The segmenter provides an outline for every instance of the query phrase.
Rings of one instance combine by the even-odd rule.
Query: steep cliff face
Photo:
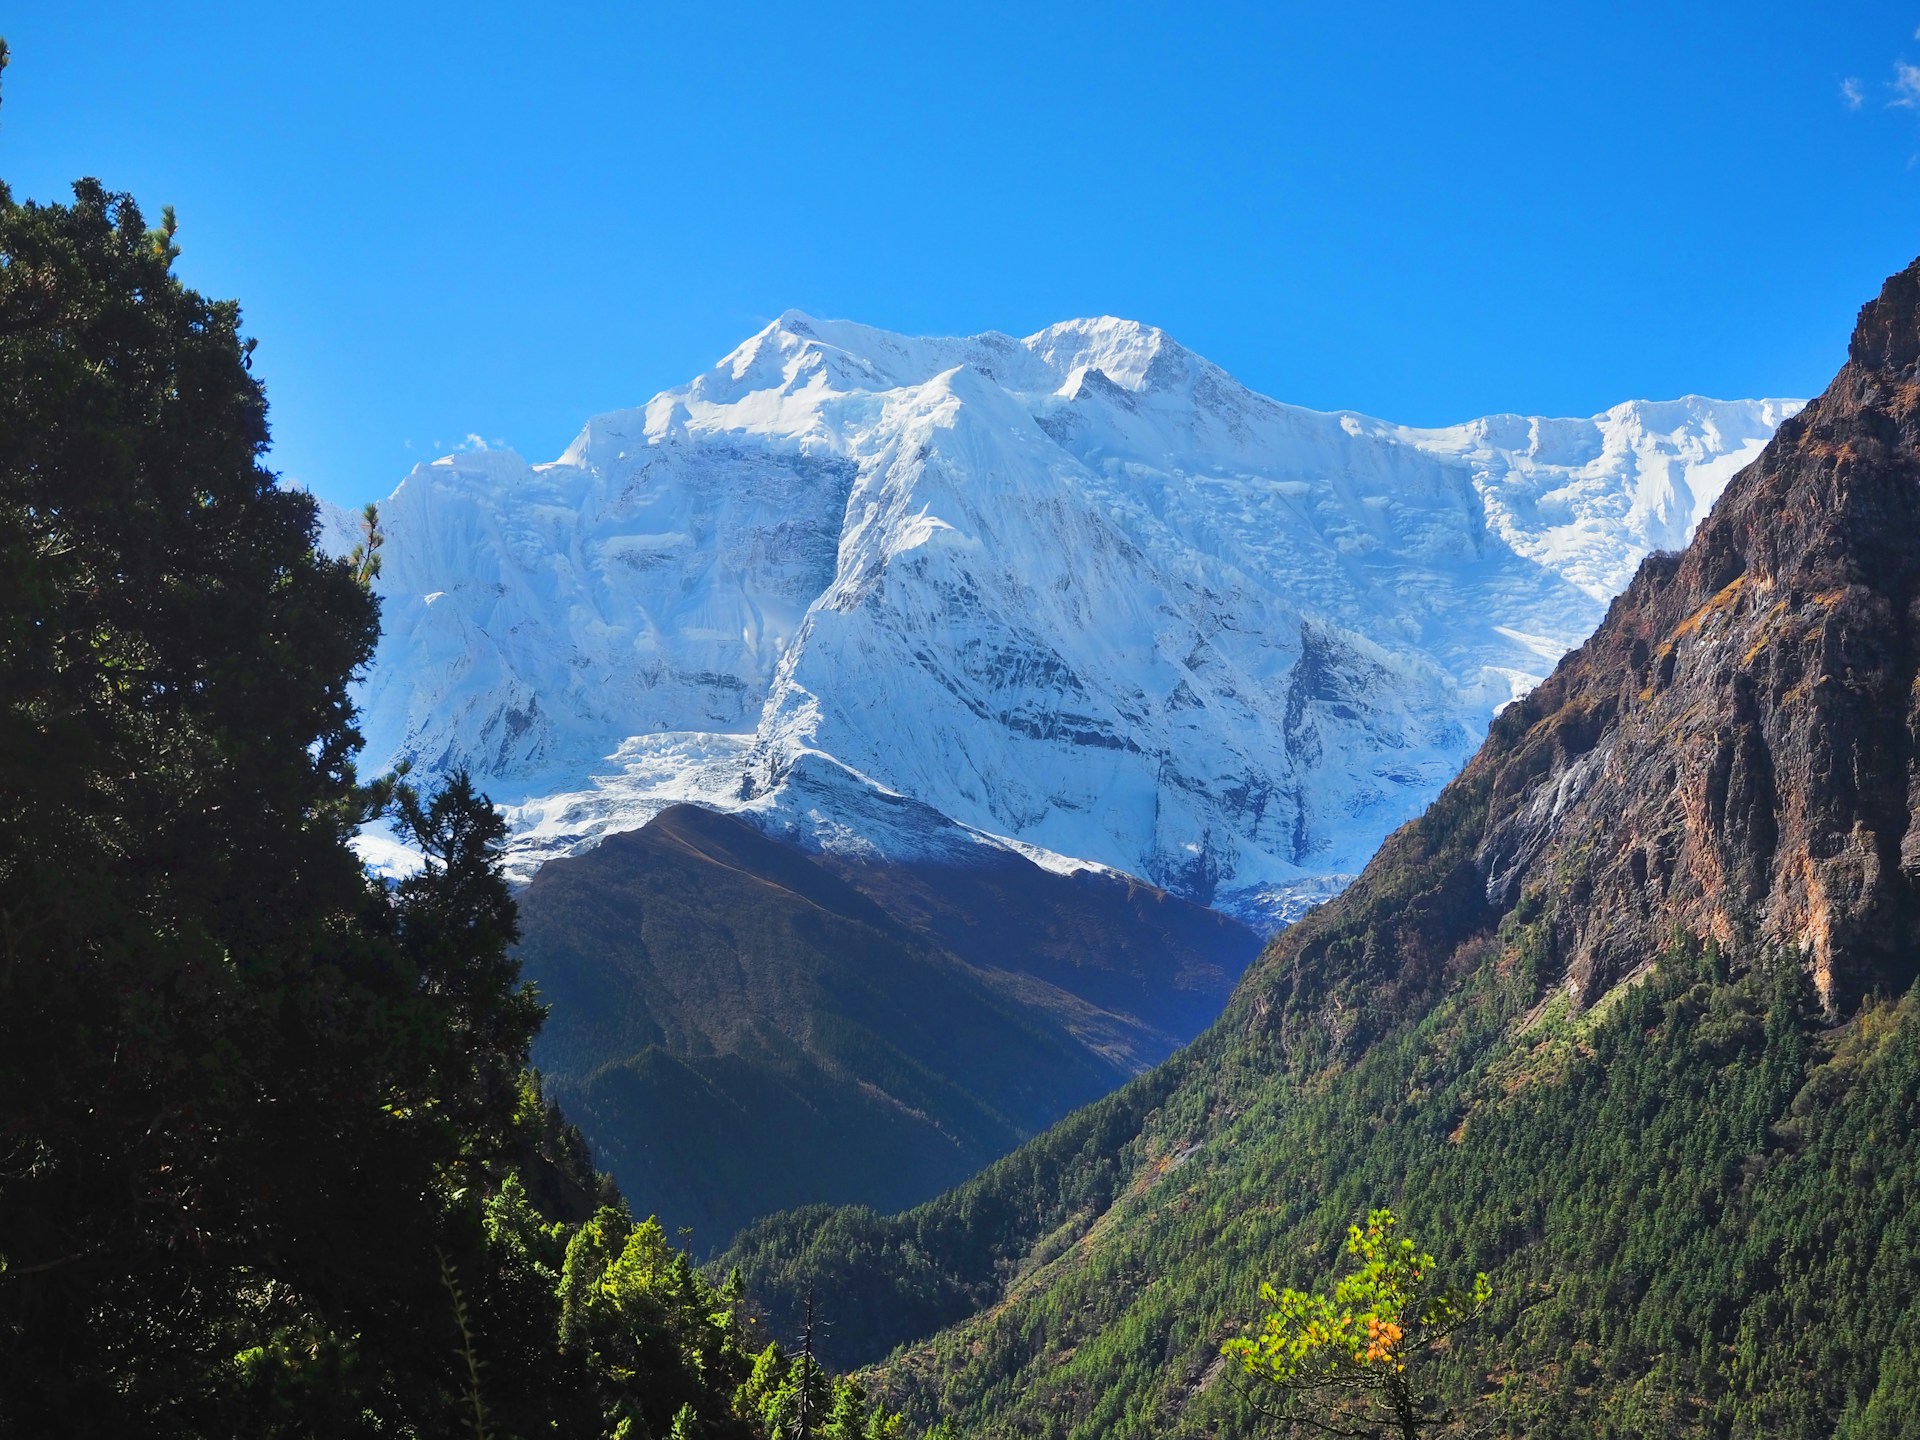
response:
[[[1486,772],[1489,823],[1474,856],[1491,905],[1501,909],[1532,893],[1551,903],[1554,947],[1572,982],[1589,1000],[1657,951],[1677,927],[1728,945],[1797,946],[1828,1009],[1845,1012],[1867,989],[1900,988],[1914,975],[1920,840],[1911,823],[1920,780],[1914,761],[1920,664],[1920,265],[1898,274],[1861,314],[1847,363],[1825,394],[1784,424],[1760,460],[1735,480],[1684,555],[1649,559],[1592,639],[1501,724],[1475,767]]]
[[[1539,933],[1538,964],[1587,1004],[1652,962],[1679,932],[1742,952],[1796,948],[1830,1014],[1846,1013],[1866,991],[1900,991],[1915,973],[1920,838],[1912,834],[1920,645],[1920,381],[1916,377],[1920,261],[1862,310],[1847,363],[1824,394],[1782,425],[1759,459],[1733,479],[1684,552],[1649,556],[1591,637],[1492,725],[1485,745],[1424,817],[1392,835],[1343,901],[1311,916],[1261,963],[1272,984],[1246,998],[1299,1051],[1356,1054],[1387,1027],[1422,1009],[1481,961],[1500,919],[1516,909]]]

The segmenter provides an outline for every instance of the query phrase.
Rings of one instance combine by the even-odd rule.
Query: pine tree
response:
[[[499,817],[464,779],[424,802],[397,785],[360,786],[349,684],[377,636],[377,605],[352,567],[314,552],[315,505],[262,468],[267,409],[234,304],[207,301],[178,282],[173,217],[150,229],[133,200],[83,180],[68,207],[0,201],[0,1430],[211,1434],[407,1423],[459,1402],[450,1344],[417,1320],[444,1311],[435,1248],[474,1279],[475,1322],[514,1310],[481,1293],[496,1277],[478,1207],[519,1140],[520,1078],[540,1011],[517,981],[512,904],[498,870]],[[391,892],[369,880],[346,841],[374,804],[392,804],[432,858],[424,874]]]
[[[172,274],[180,246],[172,211],[150,229],[131,198],[82,180],[70,206],[17,203],[0,183],[0,1435],[210,1436],[667,1435],[756,1440],[793,1367],[752,1359],[738,1282],[712,1286],[651,1220],[637,1226],[526,1065],[543,1010],[518,977],[515,908],[501,871],[502,818],[463,774],[424,797],[400,773],[361,783],[350,684],[377,638],[378,515],[350,562],[315,553],[315,503],[262,468],[267,412],[234,304],[204,300]],[[390,887],[367,875],[348,841],[377,812],[426,857],[422,871]],[[809,1404],[824,1408],[831,1382],[805,1375]],[[861,1409],[874,1440],[892,1419]]]

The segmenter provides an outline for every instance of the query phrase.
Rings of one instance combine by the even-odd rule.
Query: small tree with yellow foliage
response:
[[[1223,1348],[1228,1360],[1281,1394],[1280,1408],[1264,1411],[1273,1418],[1340,1436],[1371,1437],[1387,1431],[1407,1440],[1446,1420],[1431,1373],[1433,1360],[1452,1334],[1483,1315],[1492,1294],[1486,1274],[1477,1275],[1470,1290],[1448,1286],[1439,1279],[1435,1257],[1419,1251],[1411,1240],[1394,1238],[1397,1218],[1385,1208],[1371,1211],[1364,1226],[1350,1226],[1345,1250],[1355,1263],[1352,1272],[1337,1279],[1330,1296],[1262,1285],[1261,1298],[1272,1307],[1257,1335],[1230,1339]]]

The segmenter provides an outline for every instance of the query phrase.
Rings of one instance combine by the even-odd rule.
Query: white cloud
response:
[[[1841,82],[1840,91],[1843,101],[1849,110],[1858,111],[1862,106],[1865,95],[1859,78],[1848,77]]]
[[[1892,86],[1894,97],[1888,102],[1891,108],[1920,108],[1920,67],[1902,61],[1895,64],[1895,79]]]

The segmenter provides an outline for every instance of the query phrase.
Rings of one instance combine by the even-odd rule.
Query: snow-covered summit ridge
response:
[[[1589,630],[1648,549],[1679,547],[1724,485],[1797,406],[1783,401],[1631,402],[1585,420],[1494,416],[1434,431],[1288,406],[1257,394],[1153,327],[1111,318],[1070,321],[1029,336],[911,337],[789,311],[687,385],[591,421],[557,462],[532,466],[510,451],[462,452],[416,468],[383,506],[385,638],[362,693],[371,764],[407,757],[428,773],[465,765],[514,810],[519,869],[633,826],[678,799],[746,813],[808,844],[914,854],[1010,843],[1054,864],[1097,862],[1221,904],[1327,892],[1459,767],[1496,707],[1528,687]]]

